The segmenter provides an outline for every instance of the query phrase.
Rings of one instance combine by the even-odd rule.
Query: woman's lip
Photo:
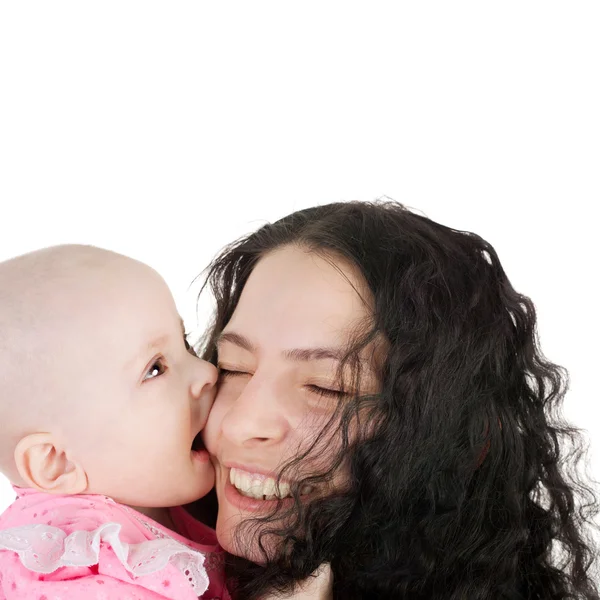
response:
[[[224,482],[224,496],[228,503],[241,510],[247,512],[261,512],[270,511],[278,506],[285,507],[293,502],[293,498],[289,497],[282,500],[259,500],[244,496],[232,485],[228,477]]]

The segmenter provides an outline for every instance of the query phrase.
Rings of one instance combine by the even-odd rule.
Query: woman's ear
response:
[[[51,433],[34,433],[26,436],[20,440],[15,449],[14,456],[17,469],[20,476],[27,486],[42,492],[60,494],[81,494],[88,486],[87,475],[80,464],[69,459],[65,450],[60,447]]]

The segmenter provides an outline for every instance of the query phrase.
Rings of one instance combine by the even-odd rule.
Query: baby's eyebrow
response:
[[[157,348],[162,346],[167,343],[171,336],[167,334],[165,334],[153,339],[151,342],[150,342],[143,348],[142,353],[149,352]]]
[[[134,359],[131,360],[128,364],[128,369],[130,365],[131,366],[135,366],[136,361],[143,357],[147,354],[166,344],[173,336],[169,334],[164,334],[155,338],[141,348],[139,352]],[[182,318],[180,317],[179,321],[180,323],[182,335],[185,336],[185,326]]]
[[[146,351],[150,351],[155,349],[167,343],[172,336],[168,333],[159,336],[151,341],[145,348]],[[186,334],[184,322],[180,316],[179,321],[182,335],[185,336]]]
[[[163,334],[150,342],[146,348],[147,351],[150,351],[167,343],[171,339],[171,335],[167,334]],[[185,336],[186,332],[184,322],[180,316],[179,321],[182,335]]]

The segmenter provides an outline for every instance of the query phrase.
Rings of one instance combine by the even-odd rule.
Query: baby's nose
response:
[[[199,398],[205,393],[211,393],[214,397],[216,383],[218,378],[218,372],[215,366],[208,362],[198,358],[194,358],[194,376],[191,388],[192,393],[194,397]]]

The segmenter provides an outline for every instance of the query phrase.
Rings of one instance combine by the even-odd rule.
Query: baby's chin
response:
[[[192,503],[206,496],[215,485],[215,472],[207,452],[203,454],[193,451],[189,459],[186,458],[169,471],[168,464],[161,464],[154,469],[147,464],[139,467],[138,472],[128,471],[121,481],[111,475],[111,470],[101,466],[98,473],[88,472],[90,476],[88,481],[92,484],[85,493],[106,495],[118,502],[131,507],[160,508],[180,506]],[[112,470],[114,474],[118,467]]]
[[[206,481],[190,490],[181,491],[180,493],[157,495],[150,502],[147,498],[139,505],[150,504],[154,507],[171,507],[182,506],[193,503],[207,495],[211,491],[214,482],[210,481]]]
[[[210,475],[197,481],[195,485],[181,486],[181,482],[173,482],[166,480],[154,486],[154,490],[145,489],[135,490],[130,488],[122,490],[120,495],[116,489],[111,493],[92,491],[87,493],[99,493],[103,495],[107,495],[117,502],[128,506],[150,516],[150,511],[162,508],[167,508],[181,506],[192,503],[207,495],[211,490],[214,484],[214,476]]]

